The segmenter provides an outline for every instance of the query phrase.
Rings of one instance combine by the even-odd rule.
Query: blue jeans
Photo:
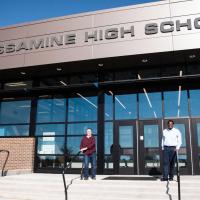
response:
[[[91,173],[91,177],[94,178],[96,177],[96,153],[92,153],[94,154],[87,156],[89,155],[84,155],[84,164],[83,162],[84,166],[83,164],[84,170],[84,178],[88,178],[89,176],[89,161],[91,164],[91,168],[92,166]]]
[[[163,169],[163,177],[164,179],[168,179],[168,177],[169,175],[169,178],[173,178],[174,174],[174,170],[176,158],[176,154],[175,147],[172,147],[164,146],[164,153],[163,151],[164,155],[163,153],[164,158]]]

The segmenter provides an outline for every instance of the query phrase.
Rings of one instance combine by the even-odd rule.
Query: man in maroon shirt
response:
[[[96,137],[92,136],[92,131],[89,127],[86,131],[86,135],[82,138],[80,146],[80,151],[84,153],[84,180],[88,180],[89,174],[89,162],[91,163],[92,169],[92,173],[91,177],[92,179],[96,179],[96,145],[95,138]]]

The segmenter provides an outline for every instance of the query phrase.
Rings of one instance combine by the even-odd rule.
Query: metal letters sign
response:
[[[71,33],[69,34],[64,34],[49,36],[42,37],[38,39],[26,39],[15,42],[0,42],[0,54],[4,54],[15,53],[22,51],[28,51],[41,49],[54,47],[74,45],[77,43],[77,33]],[[179,32],[183,30],[187,30],[189,31],[195,29],[200,29],[200,17],[193,19],[170,21],[164,21],[160,23],[149,23],[144,26],[144,33],[146,36],[153,35],[160,33],[162,34],[174,32]],[[114,27],[103,30],[102,29],[96,30],[92,30],[91,32],[87,31],[85,32],[84,39],[85,40],[81,42],[87,43],[91,40],[95,42],[105,40],[111,40],[122,39],[129,35],[131,37],[135,37],[135,27],[136,26],[132,25],[127,28],[123,27]]]

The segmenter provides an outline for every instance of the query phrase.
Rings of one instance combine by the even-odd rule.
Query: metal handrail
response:
[[[181,200],[181,196],[180,183],[180,175],[179,162],[179,158],[178,151],[176,151],[176,157],[177,171],[177,175],[178,189],[178,200]]]
[[[80,151],[75,155],[74,155],[66,166],[63,170],[62,173],[63,181],[65,192],[65,200],[69,199],[68,198],[67,191],[69,187],[72,183],[74,179],[73,178],[68,186],[66,186],[65,173],[68,168],[71,164],[73,159],[74,158],[80,155],[81,151]],[[80,178],[82,179],[83,178],[82,175],[83,170],[83,166],[82,164],[81,174]]]
[[[4,164],[2,168],[1,176],[3,177],[4,175],[4,171],[6,164],[7,163],[10,152],[7,150],[0,150],[0,154],[2,152],[6,152],[7,154]]]

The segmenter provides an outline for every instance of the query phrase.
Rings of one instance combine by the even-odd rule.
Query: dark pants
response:
[[[93,155],[84,155],[84,167],[83,165],[84,169],[84,177],[87,178],[89,177],[89,161],[91,164],[91,168],[92,166],[91,173],[92,178],[95,178],[96,176],[96,153],[91,154]]]
[[[164,150],[163,155],[164,159],[163,168],[163,178],[167,180],[169,175],[169,178],[173,178],[174,174],[174,170],[176,158],[176,149],[177,148],[173,147],[164,146]]]

